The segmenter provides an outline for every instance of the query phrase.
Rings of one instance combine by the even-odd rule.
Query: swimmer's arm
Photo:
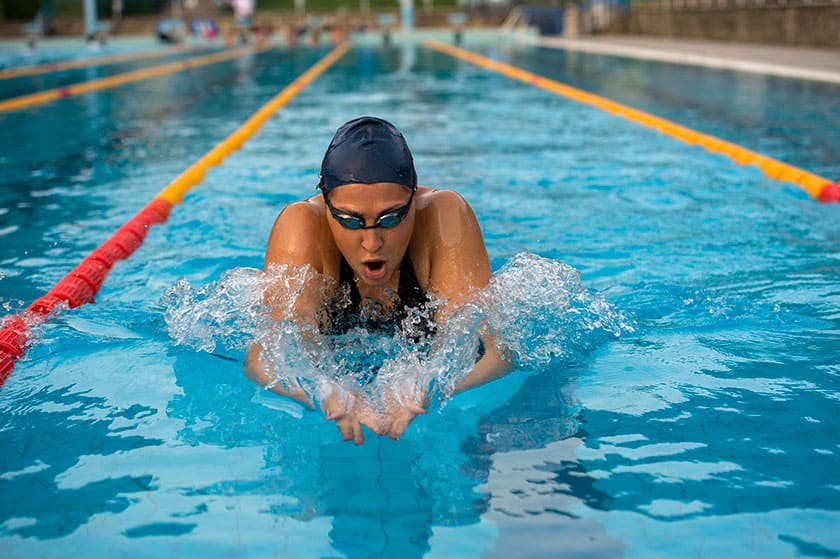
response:
[[[448,302],[439,319],[445,320],[446,314],[471,300],[476,291],[487,287],[492,276],[488,257],[482,233],[476,217],[468,203],[459,195],[453,192],[441,191],[435,193],[435,197],[442,197],[442,202],[433,214],[437,218],[430,229],[438,231],[439,238],[434,239],[439,252],[432,258],[430,279],[436,293]],[[485,354],[455,388],[455,394],[473,388],[505,376],[513,367],[496,349],[494,337],[486,336],[482,340],[485,347]]]
[[[457,384],[454,391],[455,394],[483,385],[503,377],[511,371],[512,365],[497,350],[494,346],[494,340],[491,336],[483,339],[485,347],[485,354],[476,364],[472,371]]]
[[[262,346],[259,342],[255,342],[250,348],[246,356],[244,367],[244,372],[247,377],[258,385],[277,394],[291,398],[305,405],[311,409],[314,409],[314,404],[308,395],[297,385],[291,386],[287,389],[278,382],[276,377],[267,372],[264,364],[260,358],[262,350]]]
[[[301,266],[308,265],[320,271],[320,263],[311,241],[317,219],[308,202],[297,202],[284,209],[274,223],[269,239],[264,262],[264,269],[267,273],[271,264],[285,264],[289,266]],[[256,384],[281,395],[286,396],[314,409],[314,405],[310,397],[296,384],[286,387],[277,382],[277,378],[267,371],[261,356],[263,348],[259,342],[255,342],[248,350],[244,365],[244,374]],[[312,283],[304,286],[303,292],[297,295],[293,311],[290,315],[286,305],[280,305],[269,296],[266,301],[271,309],[273,320],[293,320],[301,325],[314,323],[317,310],[321,303],[316,294],[318,290]]]
[[[275,290],[275,295],[266,297],[265,301],[271,309],[272,320],[290,320],[303,328],[304,332],[318,329],[318,316],[324,306],[323,293],[323,284],[319,276],[323,273],[323,255],[320,248],[326,241],[322,238],[324,234],[324,227],[320,224],[322,220],[315,206],[308,201],[292,203],[282,211],[274,223],[268,242],[264,263],[264,271],[268,273],[272,265],[285,265],[291,268],[308,267],[309,271],[299,291],[293,294],[286,294],[282,288]],[[287,296],[294,296],[294,308],[289,308]]]

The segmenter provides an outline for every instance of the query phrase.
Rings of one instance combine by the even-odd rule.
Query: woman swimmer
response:
[[[358,311],[360,301],[371,301],[393,311],[391,320],[418,298],[424,299],[427,293],[445,302],[437,313],[436,321],[470,300],[471,294],[487,285],[492,275],[481,231],[469,204],[457,193],[418,186],[412,155],[401,133],[391,124],[375,117],[362,117],[344,124],[336,132],[323,159],[319,184],[320,194],[286,207],[275,220],[266,249],[265,268],[274,263],[297,267],[307,265],[319,273],[349,285],[354,311]],[[384,413],[370,408],[361,397],[348,400],[333,394],[320,403],[327,419],[335,421],[344,440],[363,443],[362,424],[377,434],[398,438],[417,414],[426,413],[422,395],[414,398],[416,402],[391,405]],[[510,367],[495,350],[492,338],[483,340],[485,351],[471,372],[455,387],[458,392],[487,383],[506,374]],[[261,361],[261,344],[255,343],[247,353],[245,374],[255,382],[313,407],[309,398],[302,390],[280,387]],[[314,317],[332,303],[316,289],[304,289],[295,306],[296,321]]]

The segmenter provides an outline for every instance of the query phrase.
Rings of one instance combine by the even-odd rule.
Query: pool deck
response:
[[[635,35],[598,35],[569,38],[531,34],[511,34],[502,32],[501,36],[518,42],[568,50],[693,65],[840,84],[840,50],[763,44],[691,40]],[[420,29],[408,35],[397,29],[391,35],[395,44],[416,43],[423,38],[433,38],[445,42],[452,42],[452,30],[448,28]],[[152,48],[159,46],[152,36],[119,36],[110,41],[111,50],[136,50],[141,47]],[[467,45],[498,45],[500,34],[497,28],[469,29]],[[46,38],[39,43],[39,50],[46,52],[51,50],[76,49],[83,45],[79,37]],[[0,54],[20,54],[24,44],[21,40],[0,39]],[[382,42],[381,33],[367,33],[354,36],[355,43],[378,45]]]
[[[534,37],[531,41],[541,46],[596,53],[694,65],[840,84],[840,50],[772,45],[689,40],[627,35],[599,35],[571,39],[558,37]]]

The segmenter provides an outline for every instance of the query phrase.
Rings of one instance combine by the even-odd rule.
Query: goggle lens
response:
[[[362,218],[345,214],[334,208],[325,194],[324,199],[334,219],[343,227],[350,230],[357,230],[377,228],[381,228],[388,229],[397,227],[403,221],[407,215],[413,200],[414,194],[413,190],[407,204],[394,211],[378,217],[373,225],[367,226]]]

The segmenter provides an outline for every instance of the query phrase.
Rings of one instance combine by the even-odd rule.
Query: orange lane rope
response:
[[[799,185],[814,198],[822,202],[840,202],[840,185],[820,176],[710,135],[705,134],[608,99],[564,84],[499,61],[493,60],[464,49],[432,40],[424,40],[425,46],[506,76],[610,113],[615,114],[689,144],[696,144],[711,152],[726,155],[739,164],[746,165],[753,164],[757,166],[770,178]]]
[[[161,76],[189,69],[196,68],[236,58],[254,52],[260,52],[267,49],[257,49],[247,46],[152,67],[137,70],[57,88],[0,101],[0,112],[6,112],[25,108],[93,91],[115,87],[128,83]]]
[[[79,59],[53,62],[30,66],[11,68],[0,70],[0,80],[36,75],[53,72],[96,66],[100,66],[135,60],[146,60],[174,55],[179,53],[197,50],[202,50],[206,47],[193,47],[178,46],[159,49]]]

